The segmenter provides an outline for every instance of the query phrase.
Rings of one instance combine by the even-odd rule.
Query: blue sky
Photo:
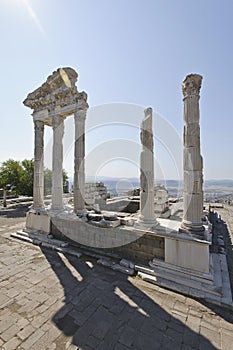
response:
[[[233,68],[233,20],[233,1],[198,0],[194,1],[139,0],[87,0],[83,1],[75,0],[62,1],[54,0],[0,0],[1,55],[1,135],[0,162],[9,158],[20,159],[33,158],[33,124],[29,109],[24,107],[22,103],[27,94],[43,83],[47,76],[59,67],[71,66],[79,73],[78,89],[87,91],[90,107],[121,102],[127,104],[141,106],[141,110],[148,106],[152,106],[155,112],[154,119],[156,129],[156,113],[159,113],[182,139],[183,123],[183,109],[181,87],[182,80],[188,73],[200,73],[203,77],[200,102],[201,120],[201,143],[204,162],[204,177],[208,179],[233,178],[233,127],[232,108],[233,90],[232,86]],[[126,128],[124,133],[122,126],[110,126],[102,128],[100,141],[97,133],[87,133],[87,154],[91,150],[112,137],[120,139],[123,133],[124,141],[132,132]],[[122,161],[114,161],[98,171],[101,175],[133,177],[137,174],[136,166],[128,166]],[[168,178],[180,177],[172,165],[169,171],[170,158],[162,148],[159,136],[155,141],[155,153],[162,172]],[[65,167],[71,172],[73,159],[68,155],[65,160]],[[137,129],[131,138],[137,145],[139,138]],[[51,130],[46,130],[46,143],[51,139]],[[141,121],[137,115],[135,125]],[[136,155],[141,150],[135,148]],[[175,144],[173,149],[181,147]],[[117,115],[114,121],[118,122]]]

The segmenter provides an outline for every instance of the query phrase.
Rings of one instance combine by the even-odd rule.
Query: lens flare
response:
[[[21,0],[25,7],[29,15],[35,24],[36,26],[43,35],[46,35],[46,33],[36,13],[32,7],[29,1],[30,0]]]

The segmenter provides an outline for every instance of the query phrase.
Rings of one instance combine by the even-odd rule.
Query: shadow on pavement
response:
[[[209,340],[192,330],[179,320],[179,311],[176,318],[167,312],[147,295],[128,280],[127,276],[102,267],[96,264],[95,260],[82,258],[78,260],[71,256],[62,257],[56,252],[41,248],[43,253],[59,280],[64,290],[65,304],[51,319],[62,332],[64,336],[72,337],[72,344],[83,350],[95,349],[118,350],[137,349],[150,350],[163,349],[176,350],[197,349],[201,350],[216,349]],[[57,349],[65,349],[69,338],[57,339]],[[169,298],[169,294],[161,293],[163,297]],[[158,304],[164,302],[158,298]]]
[[[26,206],[21,206],[23,207],[11,208],[0,208],[0,216],[8,218],[15,218],[20,217],[18,218],[25,217],[28,210],[28,207]]]

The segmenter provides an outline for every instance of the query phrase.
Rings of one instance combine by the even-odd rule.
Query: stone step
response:
[[[25,235],[22,235],[17,232],[18,233],[11,233],[11,237],[22,240],[23,241],[33,244],[40,245],[41,241],[40,240],[36,240],[29,237]]]
[[[166,262],[160,259],[154,258],[150,263],[149,261],[149,266],[153,269],[158,268],[162,268],[165,270],[172,271],[170,272],[174,273],[179,276],[188,276],[186,277],[200,282],[202,283],[213,284],[213,277],[212,273],[202,273],[190,269],[177,266]],[[212,268],[212,262],[210,265],[211,265]]]
[[[41,242],[45,242],[50,243],[57,246],[62,247],[68,247],[69,243],[67,242],[62,241],[57,239],[52,238],[47,235],[43,233],[38,233],[40,232],[35,233],[29,230],[25,230],[25,229],[21,231],[17,231],[19,232],[17,233],[28,237],[33,239],[37,239],[41,241]]]
[[[41,246],[46,248],[54,250],[65,255],[66,254],[71,255],[75,257],[80,258],[82,255],[82,253],[72,249],[63,247],[60,247],[53,244],[52,243],[42,242]]]
[[[233,310],[233,306],[232,299],[231,297],[215,295],[211,293],[202,291],[198,289],[192,288],[190,288],[179,283],[170,281],[160,277],[149,275],[145,273],[141,272],[138,272],[138,276],[143,280],[152,284],[167,288],[167,289],[179,292],[185,295],[187,295],[198,298],[203,299],[207,302],[210,302],[214,304],[228,309]]]
[[[110,268],[115,271],[121,272],[131,276],[135,274],[135,270],[128,267],[123,266],[109,259],[106,259],[102,258],[98,260],[97,259],[97,263],[102,266]]]
[[[166,279],[161,277],[148,275],[142,272],[138,272],[138,276],[144,280],[150,283],[164,287],[170,290],[176,291],[186,295],[202,299],[206,299],[205,300],[213,303],[219,305],[223,305],[221,295],[213,294],[206,291],[195,288],[189,287],[183,284],[169,280]],[[229,308],[229,304],[227,304],[228,306]]]
[[[174,290],[180,292],[184,294],[188,294],[189,296],[190,288],[188,287],[166,279],[157,276],[153,276],[148,274],[144,272],[138,271],[138,276],[143,280],[150,283],[163,287],[167,288],[174,291]]]
[[[222,282],[224,293],[224,298],[232,300],[232,295],[230,285],[230,280],[229,275],[227,262],[226,255],[224,254],[219,254],[218,253],[220,262],[221,270]]]
[[[13,233],[12,232],[11,237],[16,238],[21,240],[32,244],[39,245],[42,247],[57,251],[63,254],[67,254],[80,258],[83,254],[75,250],[68,247],[68,243],[55,239],[50,239],[44,235],[42,234],[30,234],[26,232],[22,231],[18,231],[17,233]]]
[[[191,284],[196,283],[209,285],[213,285],[213,280],[211,280],[199,277],[194,276],[190,273],[179,271],[179,267],[175,267],[174,265],[172,269],[171,270],[169,265],[169,267],[156,265],[152,264],[149,263],[150,267],[145,266],[136,264],[135,267],[136,270],[155,276],[160,275],[173,276],[172,279],[173,280],[175,275],[175,280],[180,279],[188,280],[192,281],[190,282]]]
[[[205,282],[205,278],[203,281],[190,278],[193,277],[184,273],[183,277],[180,272],[179,275],[176,270],[163,267],[150,268],[143,266],[139,265],[135,265],[135,270],[142,274],[146,275],[148,280],[151,279],[156,285],[156,280],[159,285],[163,285],[172,289],[174,285],[175,290],[181,291],[198,290],[200,295],[204,295],[202,294],[207,293],[220,297],[221,297],[221,287],[215,286],[212,281],[212,285],[208,283],[207,285]]]

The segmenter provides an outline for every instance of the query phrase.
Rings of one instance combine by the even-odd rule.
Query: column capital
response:
[[[74,117],[75,121],[84,120],[86,119],[87,109],[88,107],[84,108],[81,108],[77,109],[74,113]]]
[[[184,98],[185,99],[192,96],[196,96],[199,97],[199,95],[201,87],[202,80],[202,76],[198,74],[190,74],[186,76],[182,83],[182,90]]]
[[[44,123],[42,121],[38,120],[34,120],[34,126],[35,130],[42,131],[44,131]]]
[[[56,115],[54,117],[53,115],[52,124],[53,129],[58,127],[63,121],[64,123],[64,118],[62,116]]]

